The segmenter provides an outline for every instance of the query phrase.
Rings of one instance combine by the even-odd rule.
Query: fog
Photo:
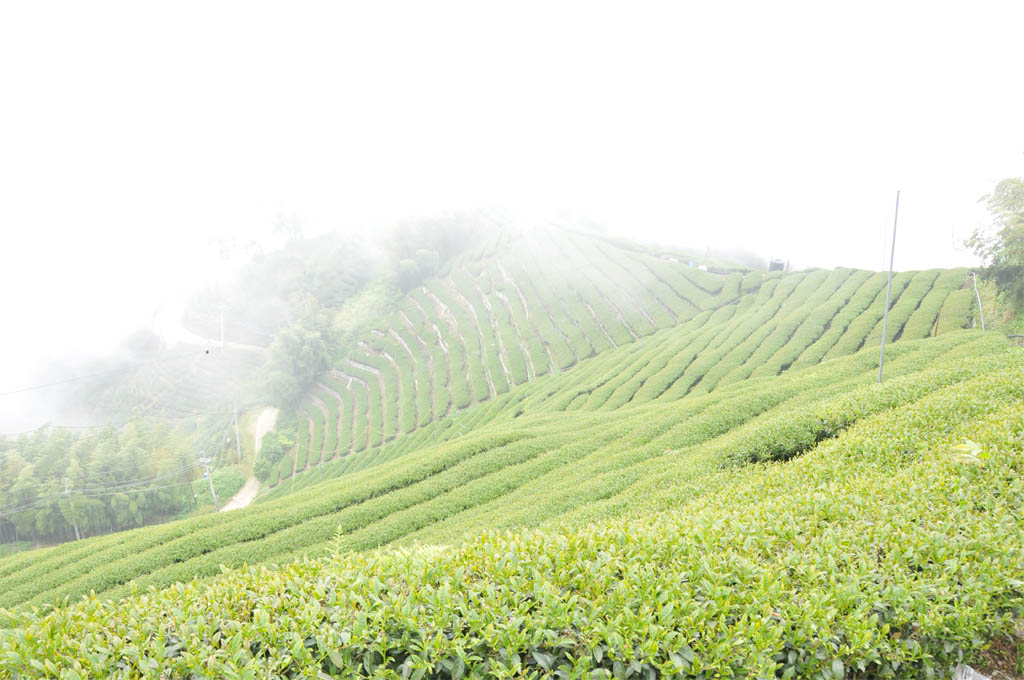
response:
[[[276,248],[275,219],[294,214],[308,235],[337,229],[371,236],[406,218],[482,209],[536,224],[596,224],[615,235],[705,251],[734,249],[806,266],[884,268],[896,190],[902,190],[896,269],[972,265],[976,260],[956,244],[986,219],[977,201],[1002,177],[1024,175],[1024,93],[1019,86],[1019,27],[1024,21],[1024,6],[1012,1],[943,6],[932,3],[717,3],[701,7],[671,3],[517,3],[500,7],[478,3],[279,4],[24,3],[0,6],[0,218],[4,332],[0,340],[0,394],[45,382],[37,367],[114,350],[124,335],[158,318],[161,328],[188,292],[207,282],[228,280],[245,256],[225,256],[225,242]],[[15,397],[0,397],[0,413],[12,413]]]

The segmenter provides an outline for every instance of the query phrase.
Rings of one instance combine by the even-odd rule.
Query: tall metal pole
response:
[[[884,360],[887,331],[887,320],[891,297],[891,285],[893,273],[894,254],[899,203],[900,191],[898,190],[896,196],[896,201],[893,230],[893,237],[892,246],[890,254],[890,266],[887,287],[886,303],[883,324],[883,330],[878,378],[878,383],[882,383],[882,375]]]
[[[980,299],[980,295],[977,287],[976,278],[976,273],[972,271],[969,273],[972,277],[974,290],[979,309],[979,313],[981,322],[982,330],[985,331],[985,322],[983,312],[982,304]]]

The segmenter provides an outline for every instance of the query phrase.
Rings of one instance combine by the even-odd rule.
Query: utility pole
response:
[[[233,405],[233,414],[235,435],[236,450],[238,463],[242,464],[242,456],[240,448],[240,438],[238,422],[238,412],[237,405]]]
[[[891,285],[893,273],[894,253],[898,215],[900,191],[897,191],[896,198],[896,203],[894,219],[892,247],[890,253],[890,265],[887,288],[886,302],[883,325],[883,330],[878,378],[878,383],[882,383],[882,373],[884,361],[885,347],[887,331],[887,321],[889,310],[891,295]]]
[[[215,507],[216,512],[220,512],[219,503],[214,488],[210,471],[210,464],[212,463],[212,459],[204,456],[199,458],[199,463],[204,467],[204,475],[208,481],[211,494]]]
[[[65,478],[65,496],[67,497],[70,507],[74,529],[75,531],[76,541],[81,539],[78,526],[73,500],[71,499],[70,488],[70,480]]]
[[[979,312],[982,329],[984,332],[985,328],[985,322],[984,318],[982,305],[976,281],[976,273],[972,271],[968,273],[972,276],[974,290],[976,297],[977,303],[979,308]]]
[[[242,462],[242,456],[240,448],[240,439],[238,423],[237,403],[233,403],[233,416],[234,424],[237,459],[240,465]],[[225,307],[222,303],[220,306],[220,347],[223,352],[225,346],[225,322],[224,311]]]

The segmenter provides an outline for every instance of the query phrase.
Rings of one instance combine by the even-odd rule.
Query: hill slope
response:
[[[299,443],[278,464],[277,486],[247,509],[124,532],[0,559],[0,606],[16,609],[0,618],[0,663],[27,670],[40,657],[102,676],[117,662],[125,669],[233,673],[243,666],[300,674],[378,669],[405,677],[453,677],[562,670],[569,677],[738,674],[910,674],[943,670],[1004,624],[1003,612],[1022,602],[1019,536],[1022,384],[1020,353],[998,336],[959,329],[971,321],[962,297],[963,270],[900,273],[894,281],[885,384],[876,385],[884,276],[850,270],[791,273],[705,272],[661,253],[632,250],[586,234],[500,239],[412,289],[377,327],[358,334],[300,409]],[[91,599],[43,617],[29,608],[94,592],[105,599],[131,597],[119,610]],[[225,566],[281,564],[333,553],[333,561],[220,577]],[[972,531],[940,540],[955,522],[971,522]],[[302,606],[271,595],[271,586],[290,590]],[[95,656],[96,643],[119,652]],[[210,585],[180,585],[198,577]]]
[[[322,479],[391,459],[428,442],[451,437],[477,423],[463,414],[468,405],[503,399],[514,389],[519,401],[527,393],[518,387],[544,376],[572,369],[565,383],[576,386],[578,369],[590,375],[568,402],[545,403],[544,408],[616,408],[625,404],[711,392],[716,386],[811,365],[881,343],[886,275],[845,269],[787,274],[751,271],[719,274],[705,272],[667,253],[633,251],[591,235],[537,230],[453,261],[448,273],[412,290],[385,321],[359,338],[353,351],[323,375],[297,412],[297,448],[275,468],[269,484],[297,476],[260,499],[275,498]],[[972,306],[959,311],[957,294],[967,278],[965,269],[900,273],[894,278],[888,342],[929,337],[968,325]]]
[[[528,387],[540,405],[533,414],[508,401],[476,405],[467,414],[466,425],[481,423],[450,441],[427,445],[400,458],[305,489],[303,493],[225,515],[209,516],[100,537],[0,561],[0,606],[47,603],[62,595],[78,596],[93,591],[111,596],[126,595],[133,587],[159,586],[218,573],[221,566],[285,561],[320,552],[332,540],[344,549],[365,550],[398,540],[450,541],[476,529],[527,526],[661,507],[649,493],[633,493],[629,488],[671,480],[663,490],[670,498],[705,488],[704,476],[745,450],[751,458],[786,457],[760,453],[773,439],[795,442],[795,451],[814,443],[800,428],[815,429],[818,416],[804,411],[817,403],[828,413],[829,399],[847,393],[870,400],[870,409],[889,409],[927,392],[1006,363],[1002,339],[970,334],[895,344],[889,360],[889,381],[880,393],[894,396],[876,401],[874,350],[774,378],[753,379],[722,386],[711,393],[608,410],[553,410],[543,405],[573,392],[563,384],[572,374],[553,375]],[[779,426],[779,417],[798,416],[793,425]],[[675,463],[683,466],[667,478],[663,473]],[[849,423],[841,421],[830,426],[836,432]]]
[[[94,588],[109,597],[129,594],[119,583],[134,574],[136,587],[219,573],[218,566],[336,552],[335,559],[270,571],[254,569],[109,605],[94,598],[53,613],[0,614],[3,665],[31,673],[31,660],[101,676],[115,669],[240,674],[243,668],[292,674],[384,672],[397,677],[501,677],[561,670],[561,677],[864,676],[916,677],[944,673],[1007,624],[1004,612],[1024,606],[1024,512],[1024,377],[1020,353],[993,336],[965,333],[896,345],[887,383],[873,386],[874,352],[863,352],[806,370],[725,385],[708,394],[618,409],[530,415],[489,424],[458,440],[408,455],[402,460],[316,486],[296,501],[270,503],[250,511],[86,541],[33,561],[16,556],[0,562],[0,590],[7,600],[42,602]],[[445,541],[487,527],[463,546],[356,554],[388,541]],[[532,525],[546,531],[503,534],[494,528]]]

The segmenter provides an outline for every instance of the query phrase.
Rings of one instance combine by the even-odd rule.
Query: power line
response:
[[[127,492],[122,490],[102,493],[81,493],[59,494],[34,501],[23,506],[4,511],[0,511],[0,518],[11,516],[15,514],[47,505],[57,500],[66,499],[71,499],[76,497],[93,498],[116,495]],[[195,480],[135,490],[138,492],[148,492],[193,485]]]
[[[147,492],[173,488],[194,484],[195,480],[190,480],[190,481],[141,489],[135,491],[143,491]],[[122,491],[114,491],[107,493],[93,493],[71,494],[83,497],[97,497],[115,495],[126,492]]]
[[[64,379],[48,383],[35,385],[27,387],[4,392],[0,392],[0,397],[3,397],[66,384],[77,381],[132,370],[144,366],[173,361],[209,353],[209,349],[204,349],[193,353],[157,359],[149,361],[99,372]]]
[[[75,495],[87,496],[102,492],[121,493],[132,491],[147,491],[152,490],[143,485],[177,476],[200,466],[197,462],[166,473],[151,477],[119,482],[109,485],[89,487],[85,486],[75,489],[71,492]],[[59,498],[66,497],[66,494],[56,494],[35,499],[25,504],[25,506],[37,506]],[[27,508],[21,506],[9,506],[0,509],[0,513],[12,512]],[[64,478],[69,482],[74,478]]]
[[[103,491],[119,489],[128,489],[142,485],[152,484],[152,482],[177,476],[199,467],[198,462],[151,478],[119,482],[109,485],[90,487],[84,484],[78,491],[83,494],[90,493],[94,491]]]
[[[1,436],[13,437],[33,433],[47,428],[55,430],[85,430],[101,428],[120,428],[146,417],[155,419],[168,420],[183,420],[193,417],[200,416],[231,415],[232,411],[200,411],[190,412],[167,405],[162,406],[163,409],[171,409],[178,410],[181,415],[167,415],[159,413],[148,413],[160,403],[154,402],[145,412],[132,417],[120,423],[107,423],[87,425],[75,425],[47,423],[33,429],[14,432],[0,433]]]
[[[152,477],[139,478],[117,482],[107,485],[90,487],[86,484],[71,495],[87,497],[93,497],[115,495],[119,493],[142,492],[187,484],[191,484],[194,480],[177,485],[172,485],[164,487],[152,487],[148,485],[156,481],[173,477],[184,473],[201,465],[198,461]],[[9,506],[5,508],[0,508],[0,517],[43,506],[54,500],[70,497],[66,494],[57,494],[33,500],[22,506]],[[230,430],[232,426],[230,422],[218,433],[210,437],[206,441],[214,443],[225,440],[225,436]],[[67,479],[76,480],[105,476],[113,474],[109,472],[94,472]]]
[[[101,429],[105,430],[109,428],[120,429],[130,424],[146,418],[172,421],[183,420],[199,416],[230,416],[232,411],[199,411],[186,413],[183,409],[179,409],[180,415],[166,415],[159,413],[151,413],[160,403],[154,402],[145,411],[119,423],[110,423],[87,425],[45,424],[33,429],[14,432],[0,433],[0,436],[9,437],[16,437],[35,433],[45,429],[58,430],[82,430]],[[104,434],[103,432],[76,438],[75,442],[82,441]],[[168,408],[165,404],[162,408]]]

